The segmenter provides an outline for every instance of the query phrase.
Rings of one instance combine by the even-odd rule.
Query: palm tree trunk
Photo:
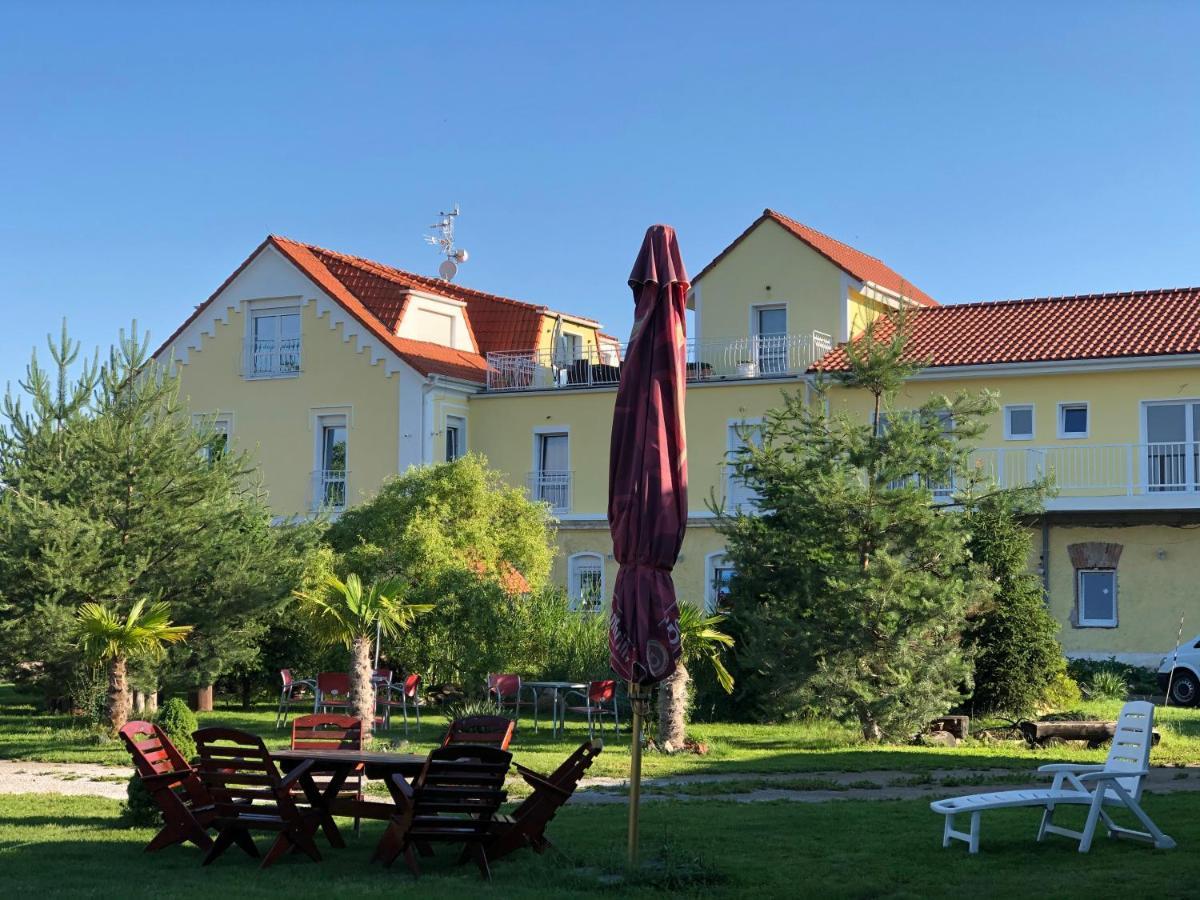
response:
[[[107,709],[110,728],[114,734],[127,723],[129,713],[129,696],[127,686],[126,669],[127,665],[125,657],[117,656],[110,661],[108,669],[108,694]]]
[[[676,665],[675,671],[659,685],[659,739],[662,749],[668,752],[673,752],[684,748],[686,733],[686,722],[690,676],[685,665],[680,660]]]
[[[372,645],[370,637],[360,636],[355,638],[352,650],[352,669],[351,674],[353,706],[354,715],[361,720],[362,743],[365,747],[371,743],[375,712],[375,691],[372,679],[371,651]]]

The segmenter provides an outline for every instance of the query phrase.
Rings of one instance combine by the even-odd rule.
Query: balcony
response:
[[[787,377],[803,374],[811,364],[831,350],[832,340],[829,334],[816,331],[807,334],[774,335],[688,343],[687,377],[689,382],[700,382]],[[487,355],[487,390],[493,392],[574,389],[616,385],[619,380],[626,347],[586,348],[582,358],[565,360],[561,351],[543,350],[492,352]]]
[[[254,379],[288,377],[298,375],[300,371],[300,338],[280,340],[248,340],[244,342],[243,372],[246,379]]]
[[[1001,487],[1022,486],[1043,477],[1051,478],[1058,494],[1046,503],[1048,510],[1125,509],[1179,509],[1200,507],[1200,442],[1174,442],[1167,443],[1088,444],[1011,448],[982,448],[972,453],[972,462]]]
[[[533,500],[547,503],[553,513],[568,513],[571,508],[572,482],[572,472],[565,470],[544,470],[529,473],[527,481],[530,495]]]

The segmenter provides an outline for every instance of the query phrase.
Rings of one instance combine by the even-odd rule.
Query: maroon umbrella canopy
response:
[[[687,469],[684,406],[686,378],[685,296],[689,285],[673,227],[654,224],[647,231],[629,280],[636,301],[635,321],[621,371],[611,434],[608,519],[619,569],[614,590],[609,640],[612,667],[623,680],[650,685],[670,676],[680,655],[677,603],[671,573],[683,541],[687,518]]]

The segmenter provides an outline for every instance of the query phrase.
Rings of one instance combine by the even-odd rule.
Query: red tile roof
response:
[[[528,350],[539,346],[539,330],[544,317],[558,314],[546,307],[518,301],[390,267],[373,261],[272,235],[255,250],[206,302],[200,305],[154,354],[159,355],[233,280],[267,245],[272,245],[379,338],[422,374],[436,374],[480,382],[485,379],[487,353],[494,350]],[[395,337],[394,331],[403,314],[409,290],[418,290],[464,302],[473,345],[480,353],[465,353],[436,344]]]
[[[765,220],[772,220],[844,271],[860,281],[870,282],[924,306],[936,307],[937,302],[881,261],[846,244],[771,209],[767,208],[746,230],[706,266],[696,277],[692,283],[697,282]]]
[[[935,367],[1103,359],[1200,353],[1200,288],[1174,289],[971,303],[912,310],[907,319],[910,334],[905,349],[905,358]],[[813,366],[811,371],[839,371],[848,367],[843,345],[830,352]],[[879,337],[886,339],[895,331],[891,321],[880,325]]]

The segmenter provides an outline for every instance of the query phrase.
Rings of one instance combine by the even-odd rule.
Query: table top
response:
[[[560,689],[564,688],[573,689],[586,689],[588,685],[584,682],[556,681],[529,681],[521,680],[522,687],[547,688]]]
[[[352,750],[285,749],[271,752],[271,756],[277,760],[289,762],[299,762],[310,759],[319,762],[333,762],[349,764],[365,763],[374,766],[389,766],[399,768],[419,768],[427,761],[424,755],[362,750]]]

